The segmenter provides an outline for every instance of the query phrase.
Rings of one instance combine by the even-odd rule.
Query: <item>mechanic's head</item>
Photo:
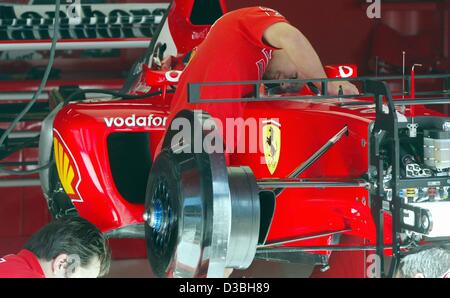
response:
[[[278,80],[295,79],[299,79],[300,77],[294,62],[290,59],[285,50],[282,49],[273,51],[272,58],[269,63],[263,77],[264,80]],[[295,84],[291,84],[283,83],[279,85],[283,90],[288,91],[298,91],[302,86]]]
[[[397,272],[396,277],[401,278],[440,278],[445,276],[449,273],[450,267],[450,248],[446,247],[433,247],[431,248],[426,248],[410,254],[402,258]]]
[[[107,240],[101,232],[92,224],[86,220],[80,217],[67,216],[52,222],[45,226],[31,237],[31,239],[26,243],[25,248],[35,254],[39,261],[46,277],[73,277],[94,278],[102,276],[108,273],[110,264],[110,251]]]

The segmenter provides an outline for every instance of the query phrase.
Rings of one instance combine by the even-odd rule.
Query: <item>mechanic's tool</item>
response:
[[[335,144],[342,138],[344,134],[348,134],[348,127],[346,126],[342,129],[328,141],[307,160],[291,173],[288,177],[289,178],[296,178],[299,176],[307,169],[324,154]],[[278,188],[273,190],[277,198],[285,188]]]

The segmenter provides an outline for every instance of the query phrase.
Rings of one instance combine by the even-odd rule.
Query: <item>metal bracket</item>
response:
[[[432,220],[432,216],[429,210],[414,206],[406,204],[401,204],[401,213],[403,216],[401,217],[400,228],[410,231],[422,234],[428,234],[432,230],[433,224]],[[405,222],[406,216],[404,216],[411,213],[412,211],[414,221],[412,224]]]
[[[390,91],[386,82],[374,81],[369,80],[366,84],[368,92],[374,94],[376,109],[376,119],[371,135],[374,142],[375,160],[374,160],[377,170],[378,180],[378,189],[372,201],[373,205],[373,215],[376,226],[377,247],[376,251],[381,261],[381,276],[385,278],[384,266],[385,262],[384,253],[384,214],[383,203],[386,199],[384,192],[383,182],[384,163],[387,157],[386,154],[390,154],[390,158],[392,169],[391,190],[392,188],[392,200],[388,201],[389,205],[389,210],[392,214],[392,247],[395,260],[391,264],[389,271],[389,276],[392,276],[396,268],[397,261],[400,257],[400,218],[401,214],[400,209],[401,200],[398,194],[398,190],[400,169],[399,146],[398,123],[397,115]],[[390,152],[383,152],[381,148],[385,143],[391,148]],[[383,101],[385,98],[387,102],[388,112],[383,111]]]

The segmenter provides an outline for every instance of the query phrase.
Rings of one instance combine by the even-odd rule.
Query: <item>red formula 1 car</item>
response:
[[[68,97],[43,122],[40,143],[40,164],[55,160],[54,167],[41,171],[40,180],[51,211],[55,218],[65,214],[77,214],[89,220],[110,237],[146,237],[150,265],[157,275],[179,277],[223,277],[225,268],[245,269],[256,259],[296,261],[311,261],[325,268],[333,251],[351,250],[372,251],[380,258],[380,276],[392,275],[403,252],[413,246],[450,238],[450,226],[447,215],[450,211],[450,118],[428,108],[423,104],[449,104],[450,74],[421,77],[360,78],[355,76],[356,67],[345,65],[327,68],[331,80],[351,80],[360,85],[362,96],[329,97],[326,89],[313,91],[306,87],[300,92],[287,94],[271,94],[260,81],[244,83],[256,86],[253,98],[210,100],[200,97],[202,87],[213,83],[191,84],[188,100],[192,103],[213,102],[224,105],[229,102],[246,101],[246,109],[240,123],[219,125],[208,110],[186,110],[171,116],[169,105],[179,77],[192,49],[204,39],[212,23],[226,11],[223,1],[211,1],[205,7],[192,0],[172,2],[146,55],[136,63],[124,87],[114,100],[77,100],[87,90],[81,90]],[[240,132],[240,139],[255,150],[224,149],[226,137],[236,126]],[[415,92],[414,83],[423,80],[443,83],[432,92]],[[340,240],[343,235],[359,239],[357,246],[344,245]],[[402,79],[407,83],[402,95],[390,91]],[[384,273],[384,256],[394,256],[389,272]]]

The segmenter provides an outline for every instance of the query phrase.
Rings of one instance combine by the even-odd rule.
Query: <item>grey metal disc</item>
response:
[[[201,130],[201,141],[214,130],[210,125],[212,120],[209,115],[203,112],[182,111],[173,119],[186,119],[191,126],[192,130],[181,139],[177,139],[181,130],[169,130],[165,138],[162,152],[155,161],[149,176],[146,198],[146,237],[149,261],[155,275],[169,277],[224,277],[225,268],[247,268],[254,258],[259,234],[260,215],[258,191],[254,177],[249,168],[239,168],[227,169],[223,153],[187,150],[195,142],[194,127]],[[174,138],[178,141],[173,143]]]

